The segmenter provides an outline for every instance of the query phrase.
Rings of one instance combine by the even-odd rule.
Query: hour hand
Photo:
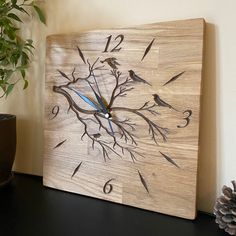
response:
[[[108,123],[112,134],[114,137],[114,131],[110,120],[109,119],[111,116],[107,108],[102,99],[97,93],[94,89],[92,89],[99,104],[102,108],[102,110],[106,119],[108,120]]]
[[[76,90],[72,88],[68,88],[73,91],[85,102],[94,108],[98,111],[101,111],[101,108],[99,107],[92,101],[87,97]]]
[[[114,136],[114,132],[110,119],[109,121],[109,117],[108,120],[107,118],[108,122],[112,135]]]
[[[104,114],[107,119],[108,117],[109,119],[110,115],[107,109],[105,104],[104,103],[102,99],[93,88],[93,91],[98,102],[101,107]]]

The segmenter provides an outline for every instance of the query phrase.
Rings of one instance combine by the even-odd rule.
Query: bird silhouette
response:
[[[107,58],[104,60],[99,62],[104,63],[106,62],[111,68],[115,70],[116,69],[118,69],[117,66],[121,65],[118,63],[116,58],[114,57],[109,57],[111,58]]]
[[[94,136],[93,137],[97,139],[98,138],[102,135],[100,133],[96,133],[92,135]]]
[[[154,100],[155,102],[158,106],[167,107],[176,111],[179,111],[174,108],[174,107],[167,103],[163,100],[162,100],[158,94],[153,94]]]
[[[145,80],[138,76],[133,70],[129,70],[128,73],[129,71],[129,75],[131,79],[135,82],[141,82],[147,84],[151,86],[152,85]]]

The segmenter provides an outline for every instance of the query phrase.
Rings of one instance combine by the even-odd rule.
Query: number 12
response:
[[[118,46],[122,43],[124,39],[124,35],[121,34],[117,36],[116,35],[115,40],[120,39],[116,46],[109,52],[116,52],[121,50],[121,47]],[[106,52],[108,52],[109,47],[112,37],[112,35],[111,35],[107,37],[107,42],[104,50],[103,53]]]

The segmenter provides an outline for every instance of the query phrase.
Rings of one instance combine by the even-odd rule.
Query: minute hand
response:
[[[82,99],[82,100],[94,108],[98,111],[101,111],[101,108],[100,108],[92,101],[87,97],[86,96],[81,94],[81,93],[76,90],[72,88],[69,89],[73,91]]]
[[[104,114],[109,114],[109,113],[102,99],[96,92],[96,91],[93,90],[94,93],[99,104],[102,108]]]
[[[105,118],[107,118],[109,126],[113,135],[114,135],[114,131],[110,120],[109,119],[110,115],[108,110],[102,99],[96,92],[92,87],[92,89],[93,91],[99,104],[102,108],[103,112],[105,116]]]

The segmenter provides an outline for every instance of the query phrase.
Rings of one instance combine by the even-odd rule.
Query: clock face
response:
[[[201,78],[203,38],[203,19],[191,20],[154,24],[131,28],[85,32],[78,35],[61,35],[47,37],[46,91],[45,134],[44,183],[48,186],[129,205],[191,219],[195,217],[196,186]]]

